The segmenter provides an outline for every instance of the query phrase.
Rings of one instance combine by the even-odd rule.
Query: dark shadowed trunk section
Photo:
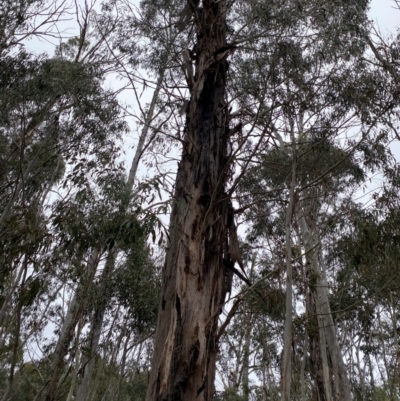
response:
[[[219,316],[226,292],[224,268],[224,263],[231,263],[226,244],[229,204],[224,190],[227,178],[227,155],[228,119],[225,97],[226,72],[228,64],[226,60],[226,45],[225,0],[204,0],[201,8],[197,8],[199,1],[191,0],[198,39],[195,49],[195,74],[192,82],[188,72],[188,81],[191,97],[187,110],[184,148],[178,168],[174,200],[169,231],[170,242],[163,273],[163,285],[147,399],[148,401],[211,400],[213,395],[217,345],[216,334]]]

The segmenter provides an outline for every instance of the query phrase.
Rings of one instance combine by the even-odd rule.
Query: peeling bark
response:
[[[227,61],[218,51],[226,45],[226,25],[225,20],[226,4],[224,0],[203,0],[201,9],[198,1],[192,1],[197,36],[195,73],[187,113],[183,152],[178,168],[169,233],[170,242],[163,273],[163,282],[149,386],[146,400],[175,401],[211,400],[213,396],[216,358],[218,350],[217,337],[218,318],[226,293],[224,260],[232,264],[226,245],[229,203],[224,190],[227,178],[227,163],[228,112],[225,101],[225,92]]]

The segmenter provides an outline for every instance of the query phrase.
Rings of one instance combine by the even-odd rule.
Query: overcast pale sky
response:
[[[371,5],[370,15],[373,20],[377,22],[383,34],[389,32],[395,32],[396,28],[400,26],[400,10],[395,10],[395,2],[392,0],[372,0]]]
[[[370,18],[377,23],[382,34],[385,36],[391,33],[395,33],[397,28],[400,27],[400,11],[395,8],[395,0],[371,0]],[[51,56],[53,55],[54,47],[58,42],[56,41],[52,44],[36,39],[27,42],[28,49],[39,53],[46,51]],[[66,29],[67,36],[76,34],[76,21],[71,16],[71,21],[65,22],[62,24],[62,28]],[[126,159],[128,167],[131,161],[133,149],[131,149],[132,144],[127,140],[126,147]],[[396,155],[398,160],[400,160],[400,144],[396,143],[392,149]],[[121,100],[128,102],[130,101],[131,94],[126,93],[121,96]],[[107,83],[113,87],[113,80],[109,79]],[[142,99],[143,100],[148,101],[147,96]],[[136,139],[130,138],[134,143]],[[136,133],[132,136],[136,138]],[[150,98],[151,94],[149,93],[148,97]],[[98,0],[99,4],[102,0]]]

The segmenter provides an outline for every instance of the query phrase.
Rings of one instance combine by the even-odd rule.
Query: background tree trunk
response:
[[[295,206],[296,167],[296,146],[294,134],[294,125],[291,123],[290,130],[293,156],[289,197],[289,201],[286,213],[285,228],[286,254],[286,291],[285,314],[284,339],[282,370],[282,384],[281,401],[291,401],[291,396],[292,361],[291,353],[292,337],[292,322],[293,318],[292,314],[293,294],[293,279],[292,256],[291,222]]]
[[[65,356],[67,355],[70,344],[73,337],[76,325],[84,312],[87,301],[87,295],[92,284],[94,275],[98,266],[100,255],[97,250],[94,250],[90,257],[87,268],[87,274],[84,281],[78,284],[75,292],[71,300],[56,346],[52,359],[51,366],[52,374],[43,393],[42,401],[54,401],[57,397],[57,389],[60,378],[65,362]]]
[[[85,401],[88,399],[93,372],[95,364],[96,354],[98,350],[100,339],[106,308],[108,302],[107,287],[109,281],[115,265],[115,260],[116,256],[114,251],[111,251],[107,257],[107,261],[104,268],[99,285],[99,292],[102,296],[102,298],[98,300],[94,310],[88,339],[88,347],[90,348],[90,352],[83,358],[83,363],[82,367],[83,373],[83,377],[77,389],[76,397],[76,401]]]
[[[243,397],[243,401],[249,401],[250,393],[249,379],[250,367],[250,360],[251,338],[251,333],[252,329],[251,322],[251,312],[249,307],[246,307],[245,318],[245,331],[244,338],[243,361],[243,370],[242,379]]]
[[[314,313],[314,306],[317,316],[320,345],[319,350],[323,368],[325,396],[329,399],[348,401],[352,399],[350,382],[349,381],[340,346],[337,340],[336,332],[329,302],[329,298],[328,285],[324,270],[322,269],[319,252],[320,252],[320,240],[318,230],[313,219],[316,214],[311,206],[305,210],[303,208],[298,217],[302,239],[307,257],[308,274],[312,281],[310,286],[311,296],[313,299],[313,310],[309,313]],[[335,396],[333,396],[329,377],[333,374],[334,378],[335,388]],[[332,373],[328,376],[327,356],[329,351],[330,362]]]

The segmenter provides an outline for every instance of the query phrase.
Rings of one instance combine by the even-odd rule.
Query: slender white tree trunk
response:
[[[74,368],[69,392],[66,401],[73,401],[73,394],[75,389],[77,378],[79,368],[80,360],[79,344],[82,326],[82,321],[80,320],[78,324],[77,332],[75,342],[75,355]]]
[[[286,291],[285,314],[284,340],[282,372],[282,386],[281,401],[291,401],[291,379],[292,375],[291,358],[292,328],[293,279],[292,274],[292,238],[291,223],[295,207],[296,168],[297,170],[296,159],[296,146],[293,123],[291,123],[292,159],[292,170],[290,187],[289,192],[288,207],[286,213],[285,229],[286,237]]]
[[[309,268],[311,269],[310,273],[315,279],[315,287],[314,298],[316,307],[318,326],[320,331],[321,355],[324,364],[324,348],[329,352],[329,356],[332,363],[332,373],[334,377],[335,385],[335,395],[334,399],[342,401],[351,401],[352,397],[350,384],[347,373],[347,369],[344,363],[340,346],[338,342],[335,328],[329,302],[329,298],[328,285],[325,272],[321,265],[321,255],[319,234],[314,219],[317,212],[311,207],[303,207],[297,210],[297,218],[300,228],[301,236],[305,250]],[[331,394],[331,390],[325,389],[326,394]],[[324,371],[324,383],[327,380]],[[312,199],[309,193],[306,198]]]
[[[57,389],[62,370],[63,370],[66,355],[75,330],[76,325],[84,312],[87,298],[87,294],[93,282],[93,279],[99,263],[100,253],[96,248],[92,253],[87,265],[87,272],[86,276],[77,286],[77,288],[70,302],[68,309],[53,355],[51,365],[51,376],[43,392],[42,401],[54,401],[57,397]]]
[[[302,359],[300,377],[301,397],[301,401],[306,401],[306,393],[305,376],[305,372],[307,356],[308,348],[308,338],[306,332],[305,334],[303,350],[303,355]]]
[[[103,325],[106,306],[104,300],[95,309],[89,335],[89,341],[90,351],[89,355],[84,362],[84,366],[83,379],[78,387],[76,401],[87,401],[89,394],[96,354],[98,349],[100,339],[101,331]],[[159,73],[156,87],[153,93],[152,99],[141,134],[139,138],[134,157],[131,166],[126,184],[127,190],[131,194],[135,181],[139,164],[148,135],[154,116],[155,107],[159,97],[167,65],[167,61]],[[114,268],[115,260],[117,257],[118,250],[112,252],[111,258],[109,257],[102,277],[100,283],[100,294],[104,293],[105,287]]]

